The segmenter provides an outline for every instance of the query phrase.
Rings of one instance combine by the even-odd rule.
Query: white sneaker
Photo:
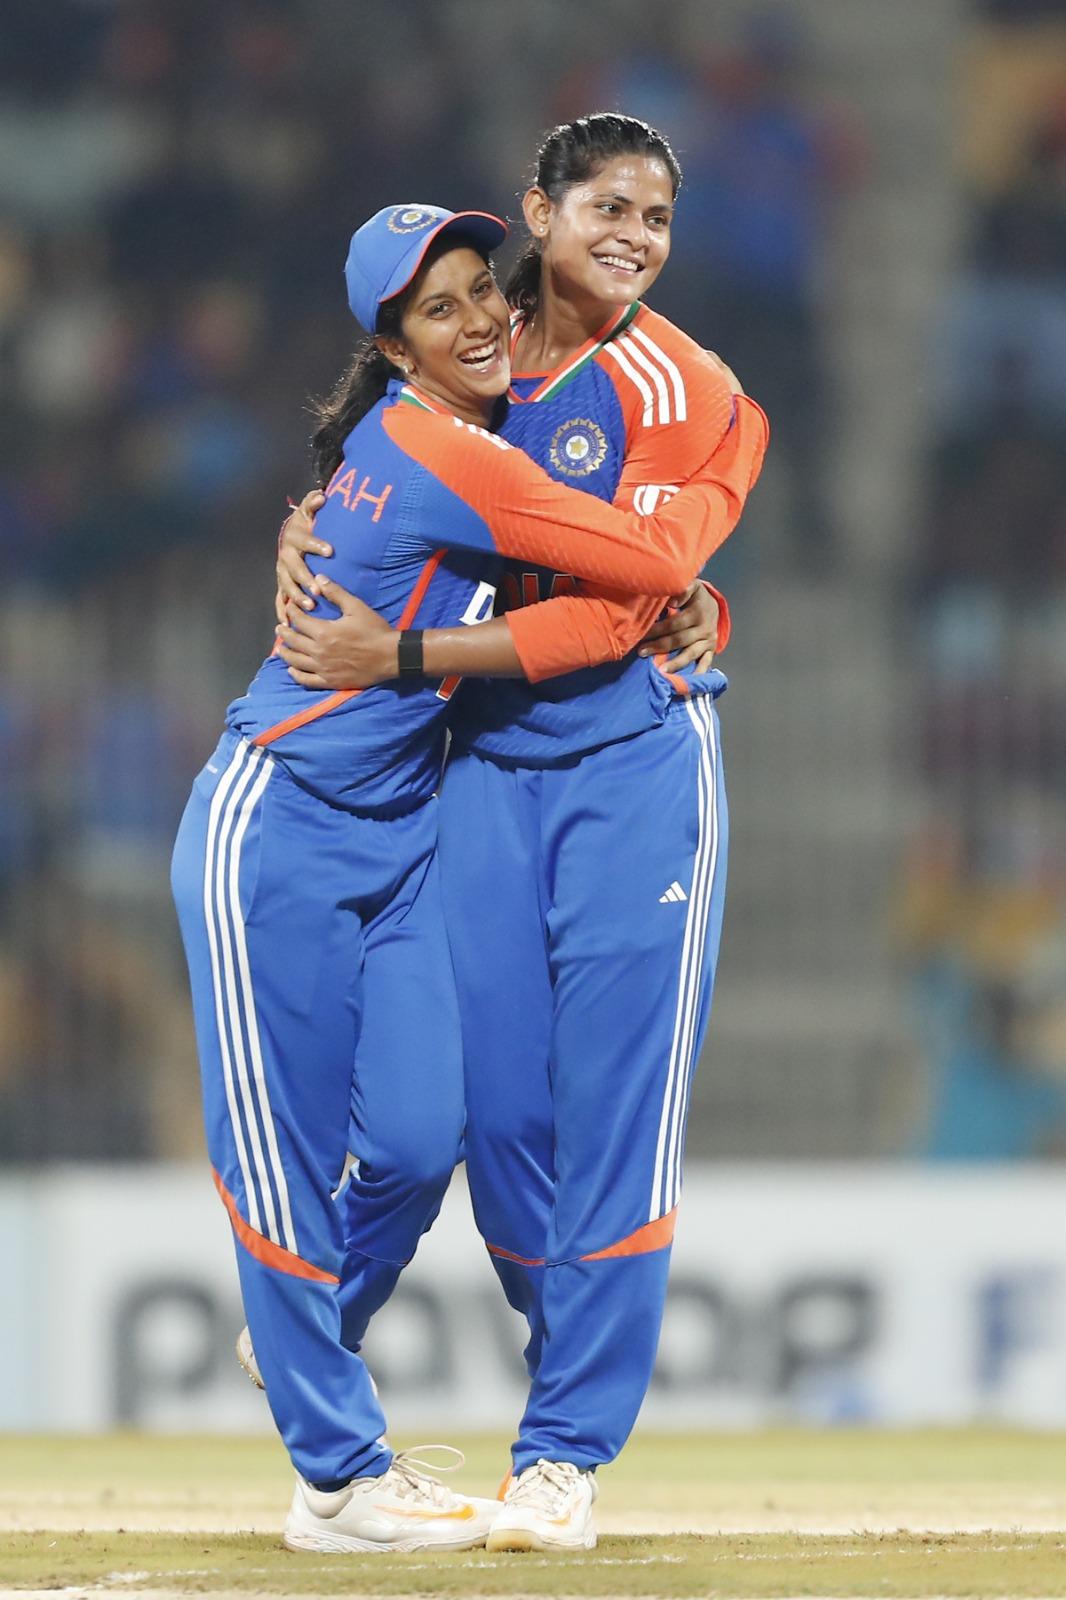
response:
[[[457,1495],[435,1479],[416,1469],[409,1454],[395,1456],[389,1469],[380,1477],[355,1479],[337,1492],[318,1491],[299,1476],[282,1538],[288,1549],[326,1553],[407,1552],[425,1549],[463,1550],[483,1545],[494,1516],[500,1512],[499,1501]]]
[[[486,1547],[489,1551],[548,1551],[562,1549],[592,1549],[597,1545],[597,1537],[592,1517],[592,1506],[598,1491],[594,1473],[580,1469],[570,1463],[541,1460],[511,1481],[487,1538]]]
[[[265,1391],[265,1383],[254,1352],[249,1328],[245,1325],[241,1330],[236,1341],[235,1351],[238,1362],[247,1375],[258,1388]]]

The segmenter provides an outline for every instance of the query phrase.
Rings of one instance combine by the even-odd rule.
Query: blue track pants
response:
[[[708,1018],[723,912],[728,829],[716,714],[708,697],[693,697],[672,705],[662,726],[551,769],[512,768],[467,752],[449,762],[441,798],[440,855],[444,899],[460,1000],[467,1092],[467,1162],[475,1215],[508,1299],[528,1320],[531,1391],[513,1454],[516,1471],[544,1457],[591,1468],[616,1456],[632,1428],[651,1376],[663,1310],[692,1073]]]
[[[189,964],[200,1060],[208,1148],[216,1183],[233,1222],[245,1312],[277,1426],[299,1473],[317,1483],[382,1473],[390,1462],[383,1417],[362,1361],[344,1342],[338,1282],[343,1276],[348,1314],[360,1327],[386,1298],[437,1212],[457,1159],[462,1133],[462,1079],[454,983],[442,917],[436,863],[436,801],[390,821],[355,816],[307,794],[271,755],[227,733],[194,784],[175,845],[171,878]],[[349,1151],[356,1159],[340,1205],[337,1198]]]

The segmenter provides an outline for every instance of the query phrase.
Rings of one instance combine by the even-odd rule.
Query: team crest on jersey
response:
[[[387,226],[391,232],[404,234],[418,232],[438,221],[439,217],[434,213],[419,207],[397,207],[387,219]]]
[[[589,475],[601,466],[607,455],[607,439],[600,427],[589,418],[575,418],[564,423],[555,431],[550,444],[550,462],[556,470],[568,476],[581,477]]]

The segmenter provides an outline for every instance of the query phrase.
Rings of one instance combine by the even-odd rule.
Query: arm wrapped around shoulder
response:
[[[767,440],[767,425],[760,407],[739,396],[734,423],[683,490],[647,514],[627,511],[554,481],[526,456],[497,437],[454,418],[396,408],[384,418],[386,429],[397,444],[425,468],[431,482],[451,497],[440,505],[440,543],[496,552],[580,576],[632,595],[672,594],[684,589],[737,522],[747,493],[758,474]],[[433,501],[423,496],[423,511],[432,511]]]

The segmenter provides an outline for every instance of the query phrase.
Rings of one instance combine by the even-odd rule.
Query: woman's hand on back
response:
[[[305,495],[299,506],[295,507],[282,525],[278,538],[276,616],[279,624],[287,623],[292,609],[311,610],[314,604],[313,594],[317,592],[314,576],[307,567],[303,557],[310,552],[327,557],[333,554],[332,547],[317,538],[313,530],[313,518],[325,501],[324,493],[317,490]]]
[[[715,598],[700,581],[696,580],[684,594],[672,600],[667,614],[658,620],[646,634],[638,652],[643,657],[664,654],[668,656],[670,669],[676,671],[695,661],[699,672],[709,671],[713,665],[717,639],[719,608]]]
[[[398,676],[398,633],[375,611],[334,581],[320,575],[315,581],[316,591],[342,611],[337,619],[312,618],[295,611],[278,625],[276,653],[284,660],[293,679],[306,688],[350,690],[367,688]]]

